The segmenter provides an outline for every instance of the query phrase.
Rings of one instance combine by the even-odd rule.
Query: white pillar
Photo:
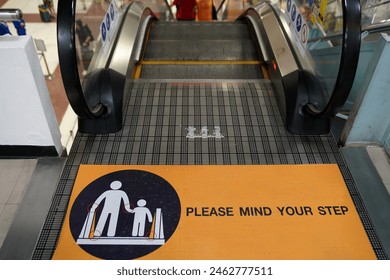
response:
[[[34,44],[31,36],[2,36],[0,39],[0,156],[2,151],[9,150],[16,151],[18,156],[23,156],[23,153],[29,153],[29,149],[34,153],[41,151],[43,157],[48,150],[53,154],[61,155],[63,150],[61,143],[61,136],[58,124],[45,80]]]

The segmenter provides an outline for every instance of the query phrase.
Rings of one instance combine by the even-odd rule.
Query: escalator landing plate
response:
[[[162,165],[157,166],[123,165],[81,165],[77,174],[61,235],[54,259],[271,259],[376,259],[375,255],[337,165],[332,164],[310,165],[182,166]]]

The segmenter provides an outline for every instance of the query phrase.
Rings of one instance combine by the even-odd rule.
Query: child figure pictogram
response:
[[[138,236],[139,237],[143,237],[145,231],[146,217],[150,223],[151,223],[153,219],[152,215],[150,211],[145,205],[147,204],[145,200],[141,199],[137,201],[137,205],[138,207],[133,208],[134,218],[132,233],[133,238],[134,237]]]

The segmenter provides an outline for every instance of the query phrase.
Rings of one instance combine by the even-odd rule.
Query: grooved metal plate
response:
[[[332,135],[316,136],[301,136],[293,135],[286,131],[276,103],[276,99],[271,83],[267,81],[251,80],[221,81],[213,80],[182,81],[178,80],[138,80],[129,84],[127,105],[125,110],[124,127],[119,133],[104,135],[91,135],[78,133],[71,151],[52,203],[48,216],[35,250],[33,259],[50,259],[56,246],[72,187],[80,164],[183,165],[214,165],[301,164],[336,163],[339,167],[374,250],[379,260],[388,258],[379,241],[348,169],[341,155]],[[210,136],[216,127],[220,128],[221,137],[187,137],[190,128],[196,128],[196,132],[206,128]]]
[[[242,39],[248,39],[249,37],[248,27],[246,23],[238,21],[232,22],[207,22],[185,21],[166,22],[160,21],[153,22],[152,30],[149,36],[149,40],[184,40],[184,41],[192,39],[209,40],[226,40],[227,38],[239,40]]]
[[[211,60],[226,61],[257,60],[257,52],[254,44],[250,37],[247,25],[241,22],[229,22],[216,24],[212,23],[198,22],[188,22],[166,23],[154,22],[151,29],[143,60],[167,60],[180,61],[187,60],[200,61]]]
[[[208,79],[212,78],[217,79],[262,79],[263,77],[262,70],[260,64],[251,64],[247,65],[233,64],[211,64],[197,65],[185,64],[181,65],[175,64],[171,64],[151,65],[143,64],[141,71],[140,78],[143,79],[157,78],[162,79],[186,79],[190,76],[195,79]]]
[[[214,60],[227,61],[254,60],[258,60],[256,50],[253,41],[249,40],[249,35],[247,39],[235,40],[232,39],[228,40],[196,40],[192,39],[179,41],[180,40],[150,40],[146,48],[145,54],[143,59],[147,61],[150,60],[166,60],[175,61],[192,60],[197,61]]]

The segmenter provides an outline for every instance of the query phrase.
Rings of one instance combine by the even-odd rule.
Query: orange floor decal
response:
[[[76,178],[60,238],[53,259],[218,259],[376,259],[375,255],[337,165],[325,165],[221,166],[160,166],[94,165],[81,165]]]

